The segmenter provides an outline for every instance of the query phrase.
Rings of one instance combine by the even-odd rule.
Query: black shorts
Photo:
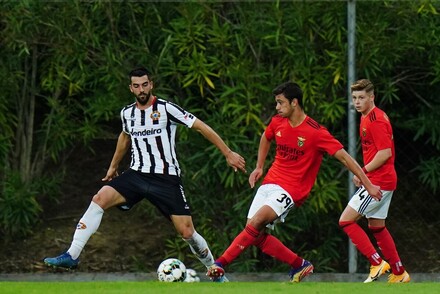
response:
[[[116,190],[125,198],[126,203],[118,207],[122,210],[128,210],[144,198],[148,200],[161,211],[163,215],[169,218],[172,215],[191,215],[189,205],[185,198],[183,186],[179,176],[143,173],[130,169],[119,176],[110,181],[106,185],[113,187]]]

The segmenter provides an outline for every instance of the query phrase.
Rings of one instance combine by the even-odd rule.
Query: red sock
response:
[[[339,222],[339,225],[348,236],[357,248],[364,256],[368,258],[368,259],[372,265],[379,265],[382,261],[382,259],[377,252],[370,240],[368,236],[360,226],[356,222],[352,221],[347,221],[343,222]]]
[[[386,227],[369,227],[375,238],[379,247],[381,250],[385,258],[389,263],[391,267],[393,274],[398,275],[402,274],[405,270],[402,264],[396,248],[394,240],[389,232]]]
[[[230,263],[240,255],[242,251],[243,251],[255,242],[255,241],[259,236],[260,232],[252,226],[248,224],[242,232],[235,238],[231,244],[222,255],[215,261],[219,263],[224,267]]]
[[[263,233],[256,241],[254,244],[262,250],[266,254],[273,257],[282,262],[289,264],[291,267],[296,268],[302,266],[303,259],[293,252],[288,248],[278,239],[272,235],[265,233]]]

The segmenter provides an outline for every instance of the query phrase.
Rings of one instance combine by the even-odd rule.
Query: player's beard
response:
[[[136,96],[136,98],[137,102],[141,105],[146,105],[148,102],[151,96],[151,92],[147,92],[149,93],[143,93]]]

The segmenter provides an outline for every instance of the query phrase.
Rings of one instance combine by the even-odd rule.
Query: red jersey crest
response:
[[[306,138],[300,136],[296,138],[298,139],[297,142],[298,147],[303,147],[305,142]]]

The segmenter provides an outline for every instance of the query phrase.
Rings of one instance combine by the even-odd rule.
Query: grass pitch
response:
[[[315,294],[354,293],[358,294],[367,293],[385,293],[389,294],[400,293],[422,294],[429,293],[440,293],[440,283],[431,282],[427,283],[389,284],[382,282],[378,282],[366,284],[360,283],[345,283],[337,282],[333,283],[325,282],[305,282],[294,284],[283,282],[233,282],[220,284],[207,282],[193,283],[166,283],[155,281],[147,281],[145,282],[0,282],[0,292],[3,294],[22,294],[76,293],[86,293],[101,294],[122,293],[126,294],[143,293],[167,293],[180,294],[207,293],[211,294],[215,293],[228,294],[244,293],[261,294],[276,293]]]

